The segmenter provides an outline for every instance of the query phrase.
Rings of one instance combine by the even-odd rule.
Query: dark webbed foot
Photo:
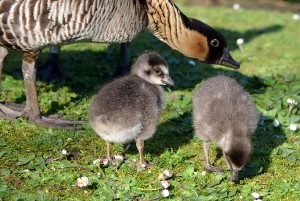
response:
[[[71,120],[61,119],[61,115],[55,115],[45,116],[41,115],[34,118],[28,118],[28,121],[31,123],[48,127],[62,129],[81,129],[81,126],[78,125],[80,125],[86,122],[87,121],[75,121]],[[23,117],[27,118],[27,115],[24,115],[24,105],[20,105],[11,103],[0,103],[0,117],[9,120],[14,121],[18,121],[18,118]]]
[[[210,165],[206,165],[204,168],[205,171],[212,172],[219,172],[224,173],[224,170],[221,168]]]

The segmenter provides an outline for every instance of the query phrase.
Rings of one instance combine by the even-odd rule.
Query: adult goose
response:
[[[36,60],[40,52],[45,46],[66,44],[80,42],[94,42],[109,43],[116,42],[121,43],[130,41],[142,32],[147,30],[174,49],[189,57],[197,59],[203,62],[238,68],[239,64],[231,56],[226,48],[227,44],[223,35],[214,29],[200,21],[187,17],[181,13],[172,0],[127,0],[125,1],[115,0],[7,0],[0,0],[0,71],[2,72],[2,64],[7,52],[6,48],[18,50],[23,52],[22,70],[23,74],[26,92],[26,104],[22,111],[17,110],[4,104],[0,104],[0,116],[9,119],[15,119],[21,116],[26,117],[29,122],[46,126],[66,129],[73,128],[74,123],[82,123],[78,122],[46,117],[41,114],[38,102],[38,97],[36,87]]]

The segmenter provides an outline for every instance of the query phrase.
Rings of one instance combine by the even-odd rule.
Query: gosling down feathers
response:
[[[94,131],[107,142],[107,157],[111,162],[111,148],[113,143],[126,143],[135,140],[137,148],[139,152],[140,158],[139,165],[146,164],[143,155],[144,141],[150,138],[155,132],[158,121],[164,102],[164,93],[163,89],[160,85],[175,85],[169,75],[168,66],[166,61],[156,53],[151,52],[142,54],[133,65],[130,74],[121,78],[117,79],[103,87],[96,96],[90,106],[89,117],[89,121]]]
[[[259,114],[256,110],[250,96],[237,81],[224,75],[220,75],[209,79],[205,82],[201,88],[196,91],[193,100],[193,122],[195,130],[195,134],[203,141],[203,145],[205,156],[205,170],[212,171],[222,171],[222,169],[212,166],[209,159],[209,148],[211,140],[215,141],[220,148],[222,149],[224,157],[229,169],[231,170],[231,181],[238,181],[238,171],[243,168],[245,164],[249,161],[252,148],[250,137],[250,134],[254,133],[259,119]]]
[[[32,123],[51,127],[64,128],[74,128],[69,124],[82,123],[59,119],[47,118],[41,115],[35,81],[36,81],[36,60],[40,52],[45,46],[66,44],[80,42],[92,42],[109,43],[116,42],[121,43],[130,41],[141,33],[147,30],[174,49],[189,57],[194,58],[206,63],[218,64],[235,68],[239,68],[239,64],[231,56],[227,48],[227,44],[223,35],[214,29],[200,21],[187,17],[181,13],[172,0],[128,0],[124,1],[116,0],[62,0],[58,1],[50,0],[0,0],[0,72],[2,72],[2,64],[7,52],[7,48],[18,50],[23,52],[23,57],[22,70],[24,79],[26,94],[26,103],[25,108],[19,108],[19,110],[15,110],[4,104],[0,104],[0,116],[9,119],[15,119],[21,116],[25,117]]]

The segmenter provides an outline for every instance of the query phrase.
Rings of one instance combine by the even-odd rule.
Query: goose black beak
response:
[[[169,75],[164,75],[164,78],[162,79],[162,83],[167,85],[174,86],[175,85],[173,80],[172,79]]]
[[[240,65],[238,62],[233,59],[233,57],[232,57],[226,47],[223,52],[223,55],[220,60],[219,64],[220,64],[224,66],[230,67],[235,69],[239,69]]]

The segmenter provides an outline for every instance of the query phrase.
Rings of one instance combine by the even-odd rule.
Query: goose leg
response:
[[[144,158],[143,156],[144,146],[144,140],[138,139],[136,141],[136,146],[138,150],[139,154],[139,159],[140,157],[139,161],[139,165],[147,165],[147,163]]]
[[[60,69],[59,62],[60,46],[54,46],[50,47],[50,52],[46,61],[46,62],[39,66],[37,70],[37,74],[41,77],[44,82],[49,82],[55,77],[61,77],[68,78],[69,76],[65,74],[61,68]]]
[[[119,77],[128,74],[130,71],[129,54],[129,44],[131,43],[121,43],[120,46],[120,52],[118,62],[117,64],[115,73],[114,73],[113,77]]]
[[[203,141],[203,145],[205,156],[205,165],[204,170],[208,171],[209,172],[223,172],[223,169],[218,167],[216,167],[212,165],[211,164],[209,158],[209,154],[210,142],[207,142]]]
[[[85,121],[77,121],[65,120],[57,118],[51,117],[42,116],[39,108],[37,92],[36,85],[36,72],[35,63],[38,53],[34,55],[29,54],[24,52],[23,59],[22,68],[25,86],[26,94],[26,103],[25,108],[21,111],[16,108],[7,106],[6,104],[0,104],[0,108],[1,112],[5,115],[15,119],[20,116],[27,117],[29,122],[35,124],[42,125],[48,127],[63,129],[80,129],[81,127],[75,124],[81,124]]]

